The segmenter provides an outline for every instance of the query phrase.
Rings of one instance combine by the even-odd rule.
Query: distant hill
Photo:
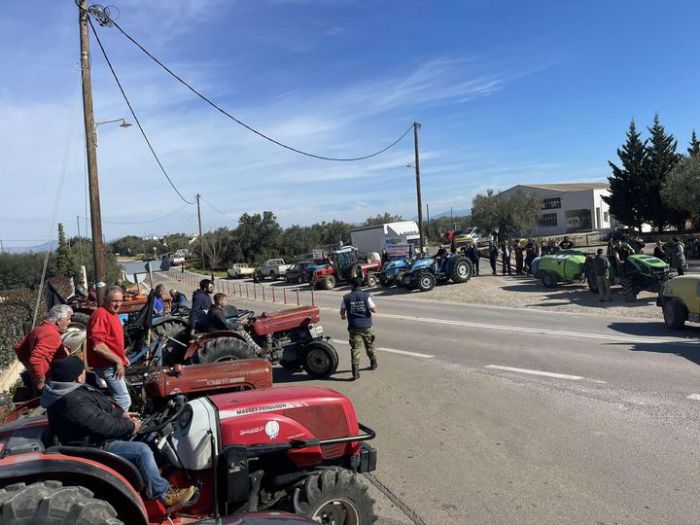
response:
[[[20,253],[40,253],[48,251],[52,251],[56,249],[57,241],[50,241],[45,243],[38,245],[26,247],[4,247],[4,252],[7,253],[17,254]]]
[[[471,213],[471,209],[453,209],[451,214],[455,217],[469,216]],[[437,214],[431,214],[431,219],[435,219],[445,217],[450,217],[450,210],[448,210]]]

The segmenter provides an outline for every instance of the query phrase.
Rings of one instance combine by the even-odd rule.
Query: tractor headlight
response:
[[[323,336],[323,329],[322,325],[316,325],[312,324],[310,325],[309,326],[309,333],[311,337],[311,338],[315,339],[320,338]]]

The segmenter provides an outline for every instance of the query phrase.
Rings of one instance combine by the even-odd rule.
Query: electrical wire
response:
[[[195,204],[194,201],[190,201],[185,198],[177,188],[169,176],[155,151],[138,118],[126,94],[115,70],[98,35],[89,17],[88,22],[115,81],[133,117],[153,156],[165,177],[173,189],[184,202],[190,205]]]
[[[216,212],[225,217],[238,222],[238,218],[236,218],[218,209],[210,203],[200,196],[200,200],[204,202],[208,206]]]
[[[187,203],[179,208],[173,211],[161,216],[157,217],[153,219],[145,220],[130,222],[118,222],[102,220],[103,223],[113,225],[133,225],[138,224],[155,222],[171,216],[179,212],[188,206]]]
[[[321,160],[343,162],[361,161],[375,157],[387,151],[399,143],[410,132],[415,124],[411,124],[405,132],[393,142],[387,146],[373,153],[357,157],[342,158],[326,156],[307,152],[283,143],[265,134],[242,121],[218,105],[188,83],[162,62],[153,55],[123,29],[110,15],[110,8],[95,4],[88,9],[102,27],[115,27],[129,40],[157,64],[194,94],[215,109],[242,127],[264,139],[286,149],[301,155]]]

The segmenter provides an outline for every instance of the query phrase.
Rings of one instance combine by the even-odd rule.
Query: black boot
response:
[[[353,364],[352,367],[352,379],[353,381],[358,379],[360,378],[359,365],[360,364]]]
[[[378,368],[378,364],[376,358],[377,357],[370,357],[370,370],[374,370]]]

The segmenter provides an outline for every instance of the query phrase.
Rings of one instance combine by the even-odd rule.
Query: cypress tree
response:
[[[697,137],[695,130],[693,130],[691,135],[691,139],[687,151],[689,157],[696,157],[700,156],[700,142]]]
[[[647,155],[645,160],[643,173],[642,192],[644,197],[643,216],[644,220],[651,223],[660,231],[670,222],[676,223],[681,219],[662,201],[661,190],[665,179],[680,159],[680,155],[676,153],[677,143],[672,134],[667,134],[657,112],[654,118],[653,125],[648,129],[650,134],[647,147]]]
[[[621,167],[609,161],[612,173],[608,180],[610,184],[610,195],[602,198],[610,206],[610,214],[622,223],[640,230],[643,221],[642,210],[643,203],[642,198],[641,184],[643,177],[643,171],[647,154],[646,141],[642,142],[640,134],[637,129],[633,119],[626,134],[627,139],[625,144],[616,151],[621,163]]]

